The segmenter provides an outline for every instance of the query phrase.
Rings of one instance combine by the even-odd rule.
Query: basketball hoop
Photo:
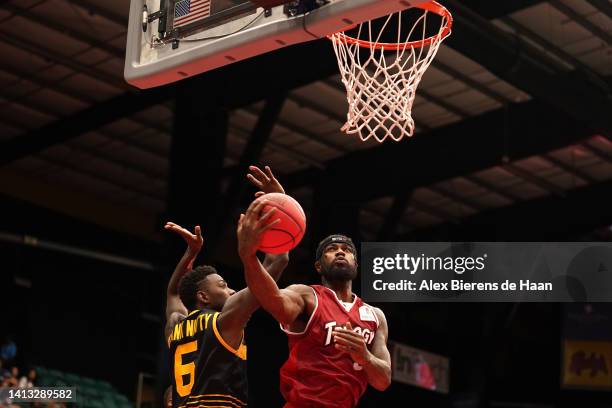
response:
[[[446,8],[433,0],[413,7],[422,12],[407,34],[402,37],[402,16],[406,14],[405,10],[389,15],[380,29],[375,28],[372,21],[361,23],[357,29],[357,35],[353,37],[341,32],[330,35],[338,61],[343,83],[346,87],[349,106],[346,123],[341,130],[349,135],[356,134],[364,141],[373,137],[379,142],[383,142],[387,137],[397,141],[413,135],[415,125],[411,115],[416,90],[423,75],[432,62],[443,40],[450,35],[453,21],[452,16]],[[393,18],[397,18],[397,42],[393,43],[380,41]],[[440,27],[434,35],[427,37],[428,16],[431,12],[439,17]],[[370,54],[364,59],[360,53],[364,49]]]

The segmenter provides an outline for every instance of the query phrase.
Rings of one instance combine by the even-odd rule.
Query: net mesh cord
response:
[[[363,45],[341,32],[330,36],[338,61],[342,81],[346,88],[348,103],[347,120],[341,130],[350,135],[357,135],[364,141],[374,137],[379,143],[389,138],[397,141],[413,135],[415,126],[411,113],[417,89],[423,75],[432,62],[444,38],[444,30],[447,24],[446,17],[437,18],[441,21],[438,33],[426,39],[426,30],[429,11],[423,10],[422,14],[413,25],[407,35],[402,40],[402,16],[404,12],[399,12],[389,16],[378,33],[373,33],[373,22],[366,22],[358,26],[357,40],[365,36],[369,39],[366,51],[362,52]],[[381,39],[388,25],[394,18],[398,19],[398,27],[397,44],[382,43]],[[418,35],[421,40],[408,42]]]

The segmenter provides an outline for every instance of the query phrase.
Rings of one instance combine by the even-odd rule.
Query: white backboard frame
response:
[[[161,0],[131,0],[124,75],[127,82],[142,89],[164,85],[287,46],[317,39],[346,28],[351,25],[388,15],[424,2],[423,0],[329,0],[329,3],[306,14],[290,17],[285,14],[283,5],[271,9],[268,16],[264,16],[263,8],[257,9],[255,14],[251,14],[221,25],[205,30],[186,38],[190,40],[219,36],[224,37],[195,42],[179,41],[178,48],[174,49],[171,43],[159,43],[153,46],[158,29],[158,20],[148,24],[147,33],[142,30],[143,8],[145,4],[150,12],[159,10]],[[246,24],[248,28],[241,30]]]

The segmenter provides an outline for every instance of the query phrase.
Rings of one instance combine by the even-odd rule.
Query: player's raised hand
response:
[[[346,327],[335,327],[332,334],[334,339],[334,345],[336,349],[346,352],[350,355],[354,362],[362,366],[367,364],[370,357],[370,353],[367,347],[363,336],[353,331],[350,323],[347,323]]]
[[[271,217],[277,209],[273,207],[264,213],[262,213],[267,200],[265,198],[253,201],[245,213],[240,215],[237,228],[238,246],[238,251],[240,256],[248,256],[256,253],[260,245],[263,233],[278,223],[281,219],[277,219],[270,222]]]
[[[199,253],[203,245],[203,239],[200,226],[195,226],[193,233],[177,224],[168,221],[164,227],[167,230],[172,231],[176,233],[182,237],[188,245],[188,249],[193,253]]]
[[[256,166],[250,166],[249,169],[250,173],[247,174],[247,179],[261,191],[256,192],[254,196],[259,197],[265,194],[272,193],[280,193],[285,194],[283,187],[273,174],[269,166],[264,167],[265,172]]]

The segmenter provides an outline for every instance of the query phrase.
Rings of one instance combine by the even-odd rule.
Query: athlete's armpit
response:
[[[269,311],[281,325],[288,327],[298,320],[302,321],[303,323],[307,322],[315,307],[315,300],[312,288],[306,285],[296,284],[280,290],[279,295],[274,304],[274,306]]]
[[[166,325],[164,331],[166,341],[167,340],[171,334],[173,330],[175,325],[184,319],[185,319],[186,315],[183,314],[178,312],[173,312],[175,313],[171,313],[167,320]]]

